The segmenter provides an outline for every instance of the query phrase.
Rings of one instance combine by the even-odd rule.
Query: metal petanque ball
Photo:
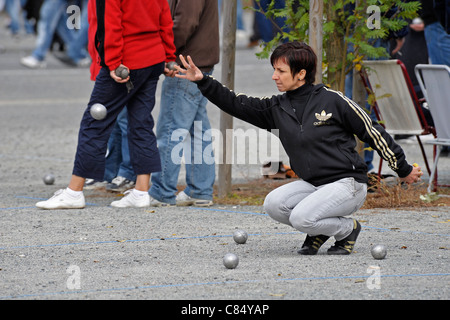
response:
[[[243,230],[237,230],[233,233],[233,237],[234,241],[238,244],[245,244],[248,238],[248,233]]]
[[[55,176],[52,174],[46,174],[43,178],[43,180],[46,185],[50,185],[54,184],[55,180]]]
[[[379,244],[372,247],[371,252],[372,255],[374,259],[380,260],[385,258],[387,254],[387,248],[383,245]]]
[[[236,268],[239,262],[239,258],[235,254],[231,253],[227,253],[223,258],[223,263],[225,267],[229,269],[233,269]]]
[[[129,75],[129,70],[127,68],[123,67],[118,67],[115,71],[116,75],[122,79],[126,79]]]
[[[107,110],[105,106],[101,104],[97,103],[93,105],[92,105],[90,109],[90,113],[93,118],[97,120],[101,120],[105,118],[107,114]]]
[[[167,63],[167,68],[172,71],[174,71],[177,69],[174,67],[178,65],[173,61],[171,61]]]

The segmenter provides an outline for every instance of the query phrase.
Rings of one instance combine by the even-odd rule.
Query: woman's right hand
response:
[[[185,69],[181,68],[180,66],[176,66],[177,69],[179,73],[175,75],[176,77],[189,80],[192,81],[198,81],[202,80],[204,76],[202,72],[194,63],[192,59],[188,54],[187,58],[187,62],[185,59],[182,55],[179,55],[180,59]]]

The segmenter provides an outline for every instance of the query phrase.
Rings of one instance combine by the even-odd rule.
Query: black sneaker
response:
[[[348,255],[352,253],[356,240],[361,230],[361,226],[359,222],[357,220],[353,219],[354,223],[354,226],[353,230],[350,235],[343,239],[339,241],[336,241],[334,245],[328,249],[327,253],[330,255]]]
[[[319,249],[329,238],[329,237],[324,235],[312,236],[307,235],[304,242],[302,246],[297,252],[302,255],[316,255]]]
[[[89,190],[100,189],[105,187],[107,183],[107,181],[100,181],[88,178],[85,181],[84,186],[84,190]]]
[[[119,177],[114,178],[110,184],[109,182],[106,186],[106,191],[117,192],[124,192],[135,187],[135,182],[125,178],[126,177],[117,176]]]

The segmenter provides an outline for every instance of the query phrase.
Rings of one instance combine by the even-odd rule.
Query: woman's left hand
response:
[[[421,181],[421,177],[423,174],[422,170],[421,172],[421,168],[418,164],[414,163],[413,166],[413,168],[410,174],[407,176],[403,178],[400,178],[401,181],[410,184],[415,183]]]

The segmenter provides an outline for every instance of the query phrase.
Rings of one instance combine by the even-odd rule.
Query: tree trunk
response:
[[[310,0],[310,10],[309,33],[309,43],[311,47],[317,55],[317,67],[315,81],[317,83],[322,83],[322,64],[323,42],[323,30],[322,26],[323,20],[323,0]]]
[[[327,72],[328,80],[328,84],[332,89],[344,92],[345,90],[345,76],[342,75],[342,67],[346,66],[344,64],[346,57],[346,50],[343,36],[338,33],[340,32],[335,32],[331,34],[330,33],[328,41],[327,40],[325,44],[325,50],[328,63],[328,68]],[[330,0],[326,3],[325,13],[326,11],[327,21],[335,21],[336,24],[339,24],[338,12],[332,9],[337,0]]]
[[[236,0],[226,1],[225,0],[223,10],[223,17],[222,62],[222,83],[231,90],[234,90],[235,64],[236,34],[236,24],[237,4]],[[219,198],[224,198],[232,191],[232,168],[230,159],[232,155],[232,139],[225,139],[223,147],[223,162],[219,165],[218,176],[218,194]],[[233,117],[222,111],[220,113],[220,130],[222,134],[222,137],[226,137],[227,130],[233,128]]]

